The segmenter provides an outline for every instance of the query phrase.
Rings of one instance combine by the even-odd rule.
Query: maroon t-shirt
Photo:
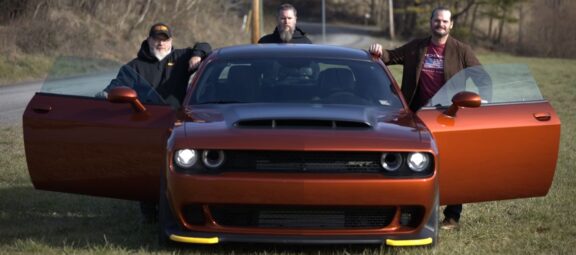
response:
[[[436,45],[431,42],[428,46],[424,61],[423,67],[420,75],[418,95],[418,100],[421,104],[425,104],[429,99],[433,97],[436,92],[442,87],[445,82],[444,75],[444,56],[445,44],[441,45]]]

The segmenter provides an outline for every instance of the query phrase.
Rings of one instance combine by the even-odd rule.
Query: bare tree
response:
[[[148,13],[150,7],[151,1],[152,0],[146,0],[146,2],[142,7],[139,13],[139,17],[136,22],[132,25],[132,30],[137,26],[143,22],[145,18]]]

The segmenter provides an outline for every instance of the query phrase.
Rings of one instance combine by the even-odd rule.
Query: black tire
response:
[[[169,206],[168,200],[166,194],[166,180],[163,174],[160,179],[161,179],[160,186],[158,208],[158,227],[159,225],[158,239],[159,245],[165,247],[175,247],[176,243],[171,240],[166,231],[167,229],[171,229],[176,223],[172,212]]]
[[[440,200],[439,196],[439,192],[437,189],[436,192],[435,199],[433,207],[433,211],[428,224],[434,229],[433,240],[432,245],[431,243],[430,247],[434,247],[437,245],[439,238],[439,215],[440,205],[439,200]]]
[[[141,215],[142,217],[142,222],[146,224],[154,224],[158,222],[158,202],[140,201],[139,203]]]

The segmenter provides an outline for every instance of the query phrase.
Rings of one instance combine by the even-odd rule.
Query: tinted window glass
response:
[[[484,104],[494,104],[511,103],[543,100],[540,90],[527,65],[523,64],[496,64],[471,67],[463,70],[455,75],[447,82],[443,86],[434,96],[429,102],[427,106],[450,106],[452,97],[457,93],[463,91],[470,91],[478,93],[481,97]]]
[[[248,59],[220,60],[210,63],[202,74],[192,94],[191,104],[232,103],[303,103],[363,105],[397,107],[402,107],[401,102],[398,97],[393,91],[390,80],[382,68],[374,63],[366,61],[358,61],[326,59],[305,59],[278,58],[274,59]]]
[[[166,104],[164,100],[158,94],[149,84],[146,80],[139,75],[136,71],[129,67],[116,62],[106,60],[71,57],[62,57],[57,59],[43,84],[40,92],[51,94],[66,95],[93,98],[105,99],[107,90],[117,86],[128,86],[136,91],[141,102],[147,104]]]

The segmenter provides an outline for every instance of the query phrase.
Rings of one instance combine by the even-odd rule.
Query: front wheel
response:
[[[161,177],[159,200],[158,207],[158,217],[159,233],[158,238],[160,246],[170,247],[176,244],[172,241],[167,233],[167,229],[169,229],[174,226],[175,220],[172,212],[170,208],[167,196],[166,189],[166,181],[164,176]]]
[[[439,201],[439,193],[437,190],[436,193],[433,206],[432,213],[426,225],[426,228],[431,229],[429,230],[433,231],[432,236],[432,242],[431,247],[435,247],[437,245],[439,238],[439,212],[440,208]]]

